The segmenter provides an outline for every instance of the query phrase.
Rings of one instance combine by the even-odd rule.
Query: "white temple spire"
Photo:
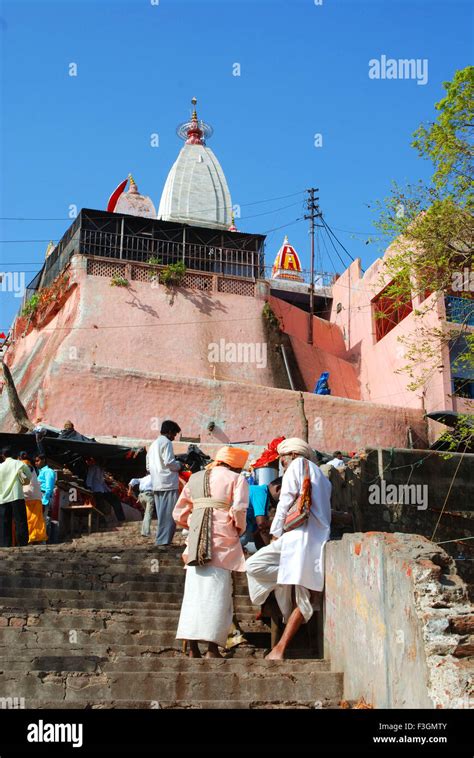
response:
[[[191,120],[180,125],[177,130],[178,135],[185,143],[169,173],[162,194],[158,212],[158,219],[227,230],[232,222],[232,203],[226,179],[219,162],[211,149],[207,147],[206,141],[213,133],[212,127],[198,119],[196,108],[197,99],[192,98],[193,110]]]

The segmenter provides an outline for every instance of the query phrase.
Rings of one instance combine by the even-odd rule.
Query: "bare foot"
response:
[[[269,654],[265,656],[266,661],[267,660],[283,660],[284,658],[284,653],[277,650],[277,648],[274,648]]]

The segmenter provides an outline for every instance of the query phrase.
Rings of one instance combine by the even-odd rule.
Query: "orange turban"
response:
[[[248,451],[243,449],[229,446],[224,446],[218,450],[212,463],[207,466],[207,468],[211,468],[215,466],[219,463],[225,463],[231,467],[240,469],[244,467],[247,461],[249,455]]]

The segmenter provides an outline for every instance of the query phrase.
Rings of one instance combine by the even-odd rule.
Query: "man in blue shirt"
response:
[[[52,501],[56,479],[56,472],[46,464],[46,456],[42,455],[38,455],[35,459],[35,465],[38,470],[38,479],[42,494],[43,511],[48,537],[50,532],[50,521],[49,512]]]
[[[276,506],[279,500],[281,488],[282,477],[278,477],[268,485],[249,485],[249,505],[247,511],[247,516],[246,531],[241,538],[241,543],[244,547],[248,542],[253,542],[258,549],[270,543],[269,532],[269,527],[268,510],[270,505]]]

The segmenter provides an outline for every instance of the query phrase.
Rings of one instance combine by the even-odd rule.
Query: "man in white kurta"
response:
[[[267,657],[274,659],[283,658],[286,647],[302,623],[309,621],[313,613],[314,592],[322,592],[324,585],[324,545],[329,538],[331,514],[330,500],[331,484],[313,461],[314,454],[308,443],[297,438],[292,438],[282,442],[278,447],[281,463],[285,470],[278,507],[270,530],[272,542],[246,561],[250,598],[255,605],[262,605],[273,590],[287,627],[279,642]],[[288,532],[284,532],[285,519],[290,508],[301,491],[304,477],[304,458],[308,460],[311,485],[311,505],[309,518],[303,525]],[[292,587],[295,587],[295,609],[292,600]]]

